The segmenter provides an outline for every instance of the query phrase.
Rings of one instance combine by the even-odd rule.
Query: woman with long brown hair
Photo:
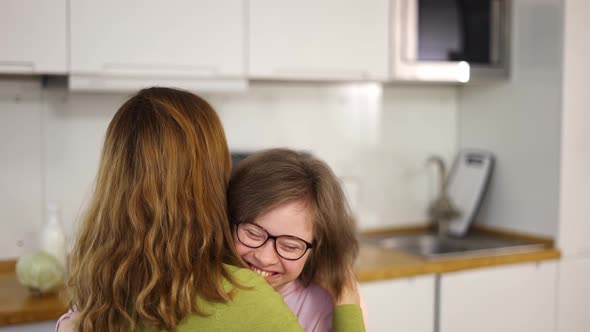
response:
[[[180,331],[273,330],[289,331],[301,329],[280,296],[259,276],[245,267],[234,248],[227,215],[226,190],[231,168],[231,161],[223,129],[217,114],[206,101],[188,92],[166,88],[149,88],[141,91],[124,103],[115,115],[107,130],[93,196],[80,226],[76,242],[70,257],[68,290],[70,307],[75,309],[75,317],[64,316],[58,330],[105,331],[176,330]]]

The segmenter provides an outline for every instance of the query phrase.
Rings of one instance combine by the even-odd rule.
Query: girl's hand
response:
[[[352,267],[349,267],[344,278],[344,282],[342,287],[339,291],[332,288],[328,278],[324,276],[321,272],[316,275],[316,281],[323,289],[327,291],[334,305],[355,304],[360,305],[360,300],[359,287],[354,273]]]
[[[338,297],[338,298],[332,298],[334,305],[356,304],[360,306],[360,299],[359,286],[352,268],[349,268],[347,274],[346,281]]]

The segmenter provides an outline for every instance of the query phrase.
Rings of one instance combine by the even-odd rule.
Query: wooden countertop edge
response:
[[[55,308],[43,310],[32,310],[10,311],[4,311],[0,313],[0,327],[5,326],[21,324],[33,323],[37,323],[45,321],[52,321],[57,322],[58,318],[66,312],[65,306],[63,307]]]
[[[11,306],[4,303],[0,303],[0,327],[4,326],[51,321],[57,322],[58,318],[67,311],[67,305],[60,299],[61,293],[52,294],[37,298],[32,297],[18,282],[15,272],[16,260],[4,260],[0,262],[0,281],[3,287],[9,287],[13,292],[8,293],[14,296],[14,300],[21,304]],[[12,298],[9,296],[2,296],[4,302]]]
[[[447,273],[482,268],[521,263],[538,262],[548,260],[558,260],[561,256],[560,251],[554,248],[548,248],[543,250],[525,253],[519,253],[506,255],[466,258],[460,258],[432,261],[424,260],[417,257],[417,261],[414,265],[402,267],[394,266],[387,267],[371,268],[370,271],[356,271],[358,282],[365,282],[378,281],[388,279],[405,278],[423,275]]]

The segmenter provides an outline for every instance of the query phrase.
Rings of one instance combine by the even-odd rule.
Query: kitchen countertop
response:
[[[559,249],[551,248],[546,248],[541,250],[525,253],[508,254],[493,256],[446,258],[438,260],[428,260],[409,254],[397,251],[383,249],[377,246],[362,243],[357,265],[355,270],[359,282],[378,281],[378,280],[400,278],[428,274],[446,273],[450,272],[509,264],[532,262],[555,259],[559,259],[560,255]]]
[[[57,294],[50,295],[39,297],[35,297],[17,281],[14,270],[15,264],[14,260],[13,261],[0,262],[0,326],[24,323],[38,322],[52,320],[56,321],[66,311],[66,306],[59,298]]]
[[[561,255],[559,250],[554,248],[552,240],[544,238],[491,229],[476,225],[472,231],[518,239],[534,241],[545,245],[542,249],[529,252],[483,255],[475,257],[460,256],[430,260],[399,251],[385,249],[373,244],[361,242],[361,247],[355,271],[359,282],[364,282],[407,277],[428,274],[444,273],[502,265],[559,259]],[[365,235],[396,235],[418,233],[423,233],[429,229],[425,227],[407,227],[367,232]]]
[[[360,251],[355,270],[359,281],[364,282],[409,277],[427,274],[443,273],[501,265],[559,259],[561,254],[553,245],[551,240],[511,234],[506,236],[534,239],[544,242],[546,247],[537,251],[489,256],[448,258],[430,261],[407,253],[385,249],[361,241]],[[14,261],[0,262],[0,326],[7,325],[51,320],[55,320],[67,310],[65,303],[61,301],[58,295],[52,295],[41,297],[33,297],[28,290],[19,284],[14,273]],[[408,233],[424,231],[425,227],[413,227],[411,228],[374,231],[370,234],[390,234]],[[484,231],[498,233],[497,231],[483,230]]]

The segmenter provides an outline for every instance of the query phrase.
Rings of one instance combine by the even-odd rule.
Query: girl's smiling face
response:
[[[288,260],[283,258],[278,255],[275,249],[275,241],[270,239],[262,246],[258,248],[251,248],[241,243],[237,237],[237,233],[234,230],[234,242],[239,255],[248,264],[251,269],[264,277],[275,290],[280,291],[282,287],[297,279],[301,273],[309,256],[312,249],[309,249],[299,260]],[[311,209],[304,201],[294,201],[285,203],[258,216],[253,222],[265,230],[270,234],[274,236],[286,235],[298,237],[310,243],[313,243],[313,225]]]

